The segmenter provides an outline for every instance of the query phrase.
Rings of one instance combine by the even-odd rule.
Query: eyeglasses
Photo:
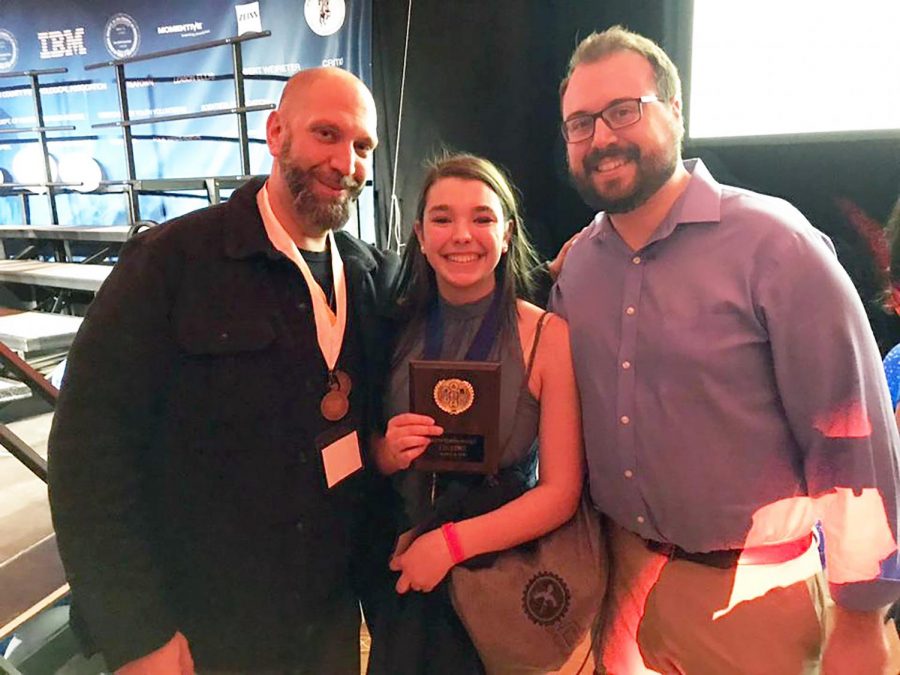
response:
[[[598,112],[575,115],[562,123],[562,134],[567,143],[575,143],[584,141],[593,137],[596,120],[598,116],[612,131],[633,125],[642,119],[642,104],[661,100],[655,95],[646,95],[640,97],[620,100]]]

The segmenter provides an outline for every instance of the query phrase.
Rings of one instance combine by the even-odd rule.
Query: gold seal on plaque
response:
[[[470,382],[456,378],[438,380],[433,391],[434,402],[441,410],[451,415],[457,415],[463,413],[471,407],[475,398],[475,390]]]

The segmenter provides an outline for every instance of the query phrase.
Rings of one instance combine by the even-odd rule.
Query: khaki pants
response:
[[[719,569],[691,562],[670,559],[649,551],[639,537],[610,523],[612,569],[608,591],[605,623],[600,627],[596,648],[598,673],[612,675],[651,673],[695,675],[804,675],[818,672],[825,635],[826,589],[815,546],[797,560],[776,565],[739,565],[733,569]]]

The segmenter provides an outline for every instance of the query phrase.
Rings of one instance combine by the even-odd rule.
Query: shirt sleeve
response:
[[[89,640],[103,652],[111,669],[150,653],[167,643],[178,628],[165,600],[165,584],[156,560],[166,553],[155,548],[149,538],[154,525],[147,487],[153,439],[159,435],[158,408],[174,358],[168,327],[167,275],[160,259],[153,255],[145,235],[125,245],[119,261],[93,301],[70,351],[65,381],[59,399],[49,439],[49,497],[57,541],[75,605],[86,626]]]
[[[565,314],[565,305],[559,283],[557,281],[552,287],[549,293],[547,304],[547,310],[554,313],[565,319],[567,318]]]
[[[878,351],[859,296],[839,262],[829,239],[809,225],[800,213],[791,207],[778,215],[782,220],[773,224],[773,237],[760,263],[755,287],[757,312],[769,335],[776,384],[791,429],[802,450],[798,459],[807,482],[808,493],[815,501],[825,534],[826,571],[832,596],[843,607],[863,611],[888,605],[900,596],[900,561],[897,550],[898,498],[900,443]]]
[[[547,274],[546,309],[568,321],[567,310],[564,295],[564,289],[566,285],[566,281],[569,275],[576,274],[577,263],[572,265],[572,254],[575,247],[580,242],[576,242],[570,251],[555,282],[549,281],[549,274]]]

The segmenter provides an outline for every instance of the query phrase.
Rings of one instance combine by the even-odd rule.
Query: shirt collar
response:
[[[720,221],[721,211],[721,186],[711,175],[700,158],[683,160],[683,166],[691,176],[689,183],[660,224],[650,241],[662,239],[670,235],[679,224],[716,223]],[[591,230],[588,237],[603,240],[614,230],[609,215],[602,211],[596,214],[590,226]]]

